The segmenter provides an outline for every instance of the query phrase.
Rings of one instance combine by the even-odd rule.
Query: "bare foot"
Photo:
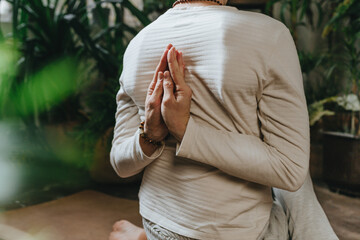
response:
[[[146,235],[144,229],[140,228],[141,227],[136,226],[128,221],[124,220],[120,220],[113,225],[113,231],[110,235],[109,240],[147,240]]]

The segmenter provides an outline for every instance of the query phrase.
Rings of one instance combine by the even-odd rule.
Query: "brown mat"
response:
[[[57,200],[21,209],[14,210],[6,212],[0,215],[0,239],[7,240],[17,240],[28,239],[25,233],[20,237],[22,231],[32,235],[37,240],[107,240],[112,229],[112,225],[117,221],[121,219],[126,219],[141,227],[142,225],[139,213],[138,201],[123,199],[114,197],[101,193],[93,191],[84,191],[79,193]]]
[[[140,226],[142,225],[138,207],[138,201],[128,200],[114,197],[93,191],[84,191],[61,199],[21,209],[13,210],[0,215],[0,240],[107,240],[112,228],[113,223],[121,219],[126,219]],[[341,240],[347,240],[360,239],[360,199],[352,198],[333,193],[326,189],[315,185],[315,189],[319,200],[325,211],[335,231]],[[29,234],[36,237],[31,238]]]
[[[321,187],[315,185],[315,191],[317,195],[318,199],[324,210],[335,232],[341,240],[355,240],[360,239],[360,198],[355,198],[349,197],[331,192],[328,189]]]

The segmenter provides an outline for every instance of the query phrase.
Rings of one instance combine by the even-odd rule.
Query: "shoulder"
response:
[[[291,35],[288,28],[282,22],[267,15],[261,13],[239,10],[235,8],[230,11],[227,11],[226,14],[221,14],[221,19],[222,30],[225,37],[228,42],[226,43],[235,45],[241,42],[235,39],[240,39],[244,40],[248,43],[253,46],[257,46],[263,52],[260,54],[266,55],[276,46],[277,46],[279,38],[286,34]]]
[[[280,21],[262,13],[247,11],[239,10],[235,9],[223,15],[224,22],[231,28],[235,30],[237,29],[242,30],[238,32],[244,33],[244,30],[248,32],[254,33],[262,37],[270,39],[276,38],[276,36],[280,36],[284,31],[289,31],[285,24]]]
[[[159,17],[146,26],[139,30],[137,34],[130,40],[127,46],[124,56],[129,55],[129,53],[134,51],[137,52],[139,48],[140,45],[144,42],[148,35],[149,34],[151,34],[152,30],[161,27],[162,17],[164,15],[160,15]]]
[[[136,48],[139,43],[145,38],[146,33],[148,30],[149,25],[139,30],[139,32],[129,41],[126,51],[130,51],[132,48]]]
[[[226,15],[229,19],[232,19],[236,21],[246,21],[250,23],[255,26],[257,25],[259,26],[270,27],[276,29],[287,28],[282,22],[265,14],[256,12],[233,9],[231,10],[233,11],[228,11]],[[233,22],[235,21],[230,21]]]

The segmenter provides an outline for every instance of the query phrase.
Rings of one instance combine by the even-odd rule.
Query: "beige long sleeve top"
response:
[[[176,233],[198,239],[247,239],[257,239],[267,225],[272,204],[271,186],[292,191],[298,189],[302,185],[308,169],[309,151],[309,123],[301,72],[295,46],[288,29],[280,22],[262,14],[238,10],[234,7],[213,5],[209,6],[183,6],[170,9],[139,33],[130,43],[124,55],[124,67],[120,79],[121,87],[116,97],[117,105],[115,129],[111,152],[111,163],[121,178],[131,176],[145,169],[139,194],[141,215],[146,218]],[[164,49],[170,43],[182,51],[186,65],[185,80],[193,92],[190,112],[191,116],[181,144],[171,137],[151,156],[147,156],[142,152],[139,142],[138,125],[144,120],[146,91]]]

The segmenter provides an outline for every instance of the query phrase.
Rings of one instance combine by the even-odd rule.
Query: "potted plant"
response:
[[[95,0],[92,4],[84,0],[48,1],[41,1],[7,0],[12,6],[13,30],[11,36],[5,36],[0,30],[0,40],[4,38],[13,40],[20,52],[16,75],[16,83],[8,87],[16,89],[19,85],[30,86],[30,77],[49,64],[65,57],[71,56],[74,60],[73,65],[77,69],[72,71],[78,74],[66,79],[60,80],[58,88],[67,89],[67,84],[73,91],[53,105],[48,101],[39,101],[39,98],[47,100],[49,92],[47,88],[35,89],[37,94],[32,94],[25,104],[31,104],[32,108],[25,120],[29,131],[39,133],[39,138],[43,138],[41,144],[53,151],[60,160],[68,161],[62,158],[71,158],[75,166],[80,166],[87,169],[95,180],[102,181],[101,176],[110,176],[114,171],[110,168],[109,155],[109,141],[112,137],[112,129],[115,123],[114,115],[116,108],[115,97],[119,87],[118,79],[122,69],[122,59],[127,45],[132,37],[136,35],[141,28],[151,22],[146,14],[133,5],[130,0]],[[129,10],[132,16],[136,18],[142,26],[129,26],[125,20],[125,10]],[[51,82],[64,75],[58,74],[56,79],[48,78],[48,85],[55,85]],[[81,147],[83,153],[78,155]],[[112,15],[109,15],[111,9]],[[2,102],[0,106],[6,103]]]
[[[314,104],[313,108],[317,103],[320,107],[320,112],[323,111],[324,115],[332,115],[324,118],[323,123],[323,162],[323,176],[331,188],[340,190],[344,192],[359,193],[360,189],[360,104],[359,100],[360,94],[360,24],[360,2],[355,0],[333,1],[333,13],[323,31],[323,36],[329,38],[329,50],[331,58],[335,59],[334,64],[331,68],[333,72],[340,72],[344,80],[344,90],[337,96]],[[319,119],[321,114],[316,118],[310,118],[315,122]]]

